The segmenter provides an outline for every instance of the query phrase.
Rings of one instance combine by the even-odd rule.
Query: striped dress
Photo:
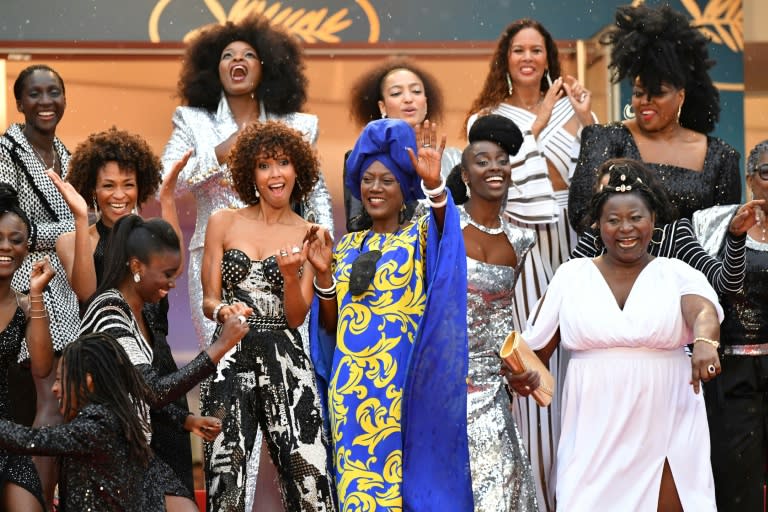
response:
[[[552,165],[567,184],[574,172],[580,149],[580,139],[567,131],[564,126],[575,114],[568,98],[564,96],[554,105],[549,123],[535,139],[531,130],[537,115],[529,111],[503,102],[490,112],[513,120],[524,134],[523,144],[516,155],[511,156],[512,176],[505,213],[510,222],[520,227],[532,229],[536,232],[536,245],[531,251],[516,285],[513,318],[514,324],[519,331],[525,326],[530,312],[544,293],[557,268],[567,260],[576,242],[576,235],[569,225],[567,211],[568,190],[554,191],[549,176],[548,163]],[[554,510],[554,486],[550,485],[550,476],[554,474],[554,458],[559,437],[560,397],[556,394],[550,408],[539,408],[532,398],[518,398],[515,402],[515,419],[527,448],[537,486],[539,504],[542,510]],[[556,379],[555,390],[568,362],[563,360],[564,352],[559,347],[549,361]],[[468,121],[467,131],[478,117],[476,113]]]

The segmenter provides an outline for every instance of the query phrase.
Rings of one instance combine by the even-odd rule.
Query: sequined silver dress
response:
[[[497,352],[504,339],[513,328],[511,311],[514,300],[514,290],[517,274],[535,241],[535,233],[529,229],[521,229],[503,221],[506,236],[517,254],[518,266],[512,267],[490,264],[467,258],[467,322],[469,345],[468,422],[467,426],[475,510],[485,512],[538,511],[536,491],[529,460],[513,417],[509,397],[499,374],[500,364]],[[462,230],[467,226],[467,212],[459,205]]]
[[[227,166],[218,163],[214,148],[237,131],[237,126],[226,99],[222,96],[216,113],[194,107],[177,107],[172,120],[174,129],[162,157],[164,175],[170,172],[175,162],[181,158],[188,149],[194,148],[194,152],[179,176],[177,184],[177,194],[191,193],[194,197],[197,209],[195,230],[189,244],[190,255],[188,278],[190,305],[193,322],[201,347],[210,342],[215,326],[213,322],[204,317],[202,310],[203,291],[200,278],[205,232],[210,215],[217,210],[225,208],[239,208],[245,206],[231,186]],[[333,233],[333,223],[330,197],[322,173],[317,184],[302,206],[302,214],[308,221],[318,223]],[[302,132],[311,144],[316,144],[318,132],[318,120],[316,116],[302,113],[293,113],[282,117],[268,113],[262,103],[260,121],[276,120]]]

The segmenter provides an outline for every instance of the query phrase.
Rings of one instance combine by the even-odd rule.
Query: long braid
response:
[[[148,402],[147,398],[149,393],[146,383],[131,363],[127,355],[119,343],[109,335],[104,333],[93,333],[82,336],[66,347],[62,356],[63,373],[62,384],[67,390],[65,402],[65,417],[69,417],[74,411],[73,396],[78,404],[94,403],[108,407],[119,419],[132,456],[146,465],[153,455],[146,438],[144,426],[149,422],[147,408],[141,405]],[[87,385],[87,375],[92,376],[92,390]]]

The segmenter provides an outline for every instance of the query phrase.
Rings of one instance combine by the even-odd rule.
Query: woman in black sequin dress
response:
[[[720,346],[722,373],[718,379],[705,385],[705,399],[711,439],[711,458],[718,512],[764,511],[764,490],[768,460],[768,225],[765,220],[768,209],[768,141],[763,141],[750,152],[747,164],[747,184],[754,200],[762,200],[762,204],[758,209],[757,222],[747,233],[745,278],[743,287],[735,292],[719,294],[725,317],[721,326]],[[726,205],[696,212],[693,219],[697,234],[702,244],[714,255],[722,255],[727,231],[738,205]]]
[[[325,236],[291,209],[291,204],[299,201],[311,190],[319,175],[317,157],[299,132],[277,122],[270,121],[251,125],[242,132],[230,154],[229,165],[235,189],[247,207],[221,210],[212,215],[207,226],[202,276],[204,314],[218,323],[237,315],[247,315],[250,331],[241,344],[219,362],[215,377],[201,389],[201,408],[205,414],[222,418],[222,433],[214,442],[205,444],[206,480],[209,510],[248,511],[258,481],[263,475],[253,460],[268,461],[266,456],[254,458],[262,448],[259,433],[263,433],[270,456],[277,469],[283,509],[290,512],[331,511],[336,509],[327,438],[324,432],[317,386],[311,361],[298,330],[308,313],[314,295],[312,266],[306,263],[309,237]],[[279,509],[281,504],[260,505],[259,511]]]
[[[177,176],[189,155],[177,163],[175,169],[161,185],[161,163],[143,137],[113,128],[90,135],[73,153],[66,183],[54,174],[48,174],[69,205],[75,217],[75,231],[63,234],[57,241],[56,249],[69,280],[82,304],[94,293],[104,273],[104,256],[109,236],[116,221],[136,210],[160,189],[159,195],[162,215],[181,237],[176,210],[174,190]],[[202,437],[218,433],[217,420],[189,414],[186,396],[182,395],[168,407],[181,409],[171,416],[152,411],[152,447],[156,454],[172,468],[190,492],[194,492],[191,445],[188,430]],[[167,316],[169,305],[166,297],[156,304],[145,304],[144,312],[153,331],[153,353],[152,364],[161,376],[171,374],[178,370],[167,341],[168,327]],[[97,215],[97,222],[88,227],[88,204],[84,198],[92,198],[92,206]],[[170,419],[174,416],[185,417],[183,429]]]
[[[0,325],[5,326],[0,333],[0,419],[11,420],[8,381],[8,368],[15,364],[21,350],[22,341],[26,339],[30,356],[30,371],[35,378],[45,378],[51,373],[53,353],[47,312],[42,300],[42,292],[55,273],[47,258],[33,263],[28,283],[29,295],[21,294],[12,287],[12,279],[28,253],[28,244],[31,232],[29,219],[19,207],[16,191],[7,184],[0,184]],[[21,455],[12,455],[0,449],[0,509],[12,511],[41,511],[45,509],[40,479],[30,457]]]
[[[630,80],[633,88],[631,104],[632,117],[624,122],[590,126],[583,129],[580,156],[571,184],[568,207],[571,224],[580,234],[587,228],[583,222],[597,180],[596,169],[609,158],[629,158],[643,161],[665,185],[681,218],[690,218],[694,211],[720,204],[736,204],[742,199],[738,152],[722,140],[706,135],[713,130],[720,113],[719,95],[707,71],[711,64],[707,52],[708,39],[692,26],[686,17],[666,6],[656,9],[642,5],[637,7],[619,7],[616,16],[616,27],[607,34],[604,41],[613,45],[610,67],[614,69],[614,81]]]
[[[183,368],[171,374],[161,376],[151,364],[154,358],[155,332],[151,317],[145,314],[144,307],[146,303],[158,303],[175,285],[175,279],[181,264],[179,240],[170,224],[161,219],[144,220],[135,215],[128,215],[115,223],[105,257],[106,267],[100,284],[83,317],[81,333],[102,332],[112,335],[125,349],[131,361],[139,370],[153,393],[149,408],[160,409],[173,402],[214,371],[216,363],[235,346],[246,332],[245,319],[233,317],[224,327],[219,338]],[[164,496],[168,510],[189,510],[194,508],[191,491],[181,484],[169,468],[160,459],[155,459],[148,469],[146,493],[156,501]],[[171,416],[171,421],[180,426],[184,423],[187,413],[177,408],[165,408],[163,412]]]
[[[64,424],[39,429],[26,427],[0,419],[0,447],[15,453],[61,456],[62,472],[59,484],[61,499],[58,509],[64,512],[81,511],[106,512],[158,512],[164,509],[161,503],[148,502],[141,491],[143,475],[153,456],[145,437],[147,422],[146,409],[135,404],[150,402],[145,384],[130,362],[125,352],[113,338],[99,333],[80,337],[65,348],[56,370],[53,390],[65,420]]]

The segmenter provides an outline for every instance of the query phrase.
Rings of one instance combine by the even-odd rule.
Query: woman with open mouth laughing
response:
[[[216,377],[201,387],[201,410],[224,421],[220,438],[204,446],[208,510],[249,511],[334,512],[335,504],[327,436],[323,429],[318,388],[305,342],[298,329],[306,319],[314,296],[312,266],[306,264],[309,240],[331,236],[296,213],[291,206],[304,200],[319,178],[319,164],[315,152],[299,131],[274,120],[252,125],[242,132],[231,152],[228,164],[235,189],[245,207],[219,210],[210,217],[206,233],[202,280],[204,295],[203,306],[206,316],[218,324],[242,314],[250,330],[238,348],[220,363]]]
[[[617,8],[615,26],[606,34],[604,42],[612,44],[610,68],[614,71],[614,81],[628,80],[632,88],[631,104],[625,107],[625,121],[587,127],[582,134],[582,149],[574,174],[568,199],[568,213],[572,226],[580,233],[589,227],[583,223],[597,180],[595,170],[606,160],[612,158],[628,158],[643,161],[667,188],[673,204],[681,218],[691,218],[694,211],[721,204],[738,204],[741,199],[741,179],[739,169],[739,153],[723,140],[707,135],[714,130],[720,111],[719,94],[707,70],[713,65],[708,55],[708,38],[692,25],[687,16],[665,5],[657,8],[640,5],[636,7],[624,6]]]
[[[288,34],[265,18],[254,16],[235,23],[231,22],[206,28],[189,44],[179,82],[179,94],[184,105],[177,108],[173,118],[173,131],[162,157],[165,175],[170,174],[174,165],[190,149],[195,150],[178,177],[177,194],[192,193],[197,207],[195,231],[190,241],[189,282],[190,307],[193,322],[201,347],[210,341],[216,324],[205,317],[202,307],[203,294],[200,280],[205,230],[210,215],[220,208],[237,208],[245,206],[232,186],[226,162],[229,153],[237,138],[246,127],[256,122],[276,120],[302,132],[308,142],[315,145],[318,135],[318,118],[302,112],[307,96],[302,49],[294,36]],[[331,201],[322,173],[317,183],[306,195],[304,202],[292,206],[307,220],[318,223],[333,233]]]
[[[27,288],[33,263],[48,256],[56,274],[43,292],[43,299],[50,314],[51,333],[54,351],[59,354],[65,345],[76,338],[79,322],[77,299],[66,278],[66,274],[54,249],[59,236],[74,229],[73,216],[67,204],[46,173],[48,169],[62,176],[66,175],[70,152],[56,136],[56,129],[66,109],[65,85],[59,74],[49,66],[37,64],[27,67],[19,73],[13,88],[18,111],[24,115],[24,124],[12,124],[0,139],[0,182],[8,183],[17,191],[21,208],[28,214],[33,226],[29,254],[14,276],[14,287],[22,291]],[[34,425],[54,425],[62,421],[55,399],[51,391],[54,376],[52,371],[45,379],[35,378],[36,401],[28,399],[33,393],[28,370],[23,364],[21,375],[10,378],[11,396],[23,397],[10,408],[19,423],[30,424],[34,413]],[[36,457],[35,462],[40,473],[46,500],[50,508],[57,479],[57,464],[55,459]],[[20,358],[23,362],[30,356],[23,341]]]

